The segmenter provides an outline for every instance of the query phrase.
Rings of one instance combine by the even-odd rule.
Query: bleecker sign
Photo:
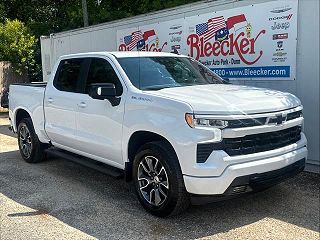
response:
[[[236,38],[233,34],[230,35],[228,40],[225,40],[221,42],[217,41],[212,43],[210,42],[204,42],[204,39],[194,34],[190,35],[187,40],[187,43],[190,47],[190,56],[194,57],[198,60],[199,58],[204,56],[208,57],[212,55],[217,56],[221,55],[224,56],[229,56],[237,54],[242,61],[247,64],[251,65],[257,62],[264,52],[261,50],[256,54],[255,45],[255,43],[261,34],[265,34],[266,30],[261,30],[259,34],[254,38],[249,39],[244,36],[244,33],[240,33]],[[255,60],[251,61],[246,60],[245,55],[248,54],[254,54],[258,55]]]
[[[234,79],[294,80],[296,73],[296,61],[298,0],[280,0],[246,6],[198,15],[147,25],[140,26],[135,29],[126,29],[117,31],[117,48],[121,51],[132,51],[136,50],[147,51],[165,51],[188,55],[201,62],[221,76]]]
[[[186,54],[198,60],[214,71],[220,76],[232,79],[250,79],[291,80],[295,79],[296,65],[297,21],[297,0],[289,0],[287,1],[275,1],[252,5],[189,17],[186,18],[187,29],[185,42],[186,46]],[[286,55],[282,57],[274,56],[280,54],[277,45],[278,39],[283,40],[283,45],[281,49],[281,54]]]
[[[153,29],[143,32],[140,30],[135,31],[131,33],[131,34],[124,37],[124,43],[120,44],[118,48],[119,51],[131,51],[134,49],[138,50],[155,51],[161,52],[163,49],[167,44],[167,42],[162,43],[162,45],[159,45],[159,40],[155,39],[157,40],[154,42],[148,43],[148,39],[154,36],[156,36],[156,33],[154,29]]]
[[[197,60],[201,57],[220,56],[232,56],[236,55],[239,56],[240,60],[246,64],[251,65],[255,63],[259,60],[263,53],[262,49],[256,53],[255,44],[261,35],[266,33],[266,30],[261,30],[254,38],[248,31],[247,33],[241,32],[238,34],[233,33],[229,34],[235,26],[235,24],[246,21],[245,15],[239,15],[229,18],[225,23],[222,16],[217,18],[209,19],[206,27],[206,31],[203,31],[200,29],[202,24],[196,25],[196,34],[192,34],[187,37],[187,43],[190,48],[189,55],[193,57]],[[246,59],[245,55],[254,55],[257,57],[251,61]],[[215,41],[208,41],[214,37],[215,37]],[[221,23],[217,23],[219,19],[221,19]]]

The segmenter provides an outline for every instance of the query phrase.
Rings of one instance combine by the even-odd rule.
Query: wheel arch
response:
[[[33,123],[31,115],[27,110],[23,108],[20,108],[16,110],[14,116],[15,116],[14,119],[15,128],[16,132],[18,130],[18,126],[22,119],[26,118],[30,118],[32,122]]]
[[[173,146],[168,139],[157,133],[149,131],[141,130],[134,132],[130,137],[128,142],[127,151],[128,161],[124,164],[126,164],[125,169],[125,177],[126,181],[131,181],[132,179],[132,165],[134,158],[138,151],[140,147],[147,143],[148,143],[156,141],[165,141],[168,146],[174,153],[177,156],[176,152]]]

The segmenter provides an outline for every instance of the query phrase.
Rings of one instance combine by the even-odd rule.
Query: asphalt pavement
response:
[[[47,161],[37,164],[29,164],[23,161],[18,150],[16,137],[8,129],[7,115],[0,113],[0,240],[19,239],[165,239],[310,239],[320,240],[319,229],[319,192],[320,186],[319,175],[305,172],[266,191],[231,200],[200,206],[193,206],[184,214],[166,219],[156,218],[145,212],[139,203],[134,193],[132,185],[103,174],[99,172],[65,160],[51,157]]]

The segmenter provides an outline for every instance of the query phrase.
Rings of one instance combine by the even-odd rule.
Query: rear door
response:
[[[120,75],[112,64],[113,63],[106,58],[90,58],[90,66],[88,71],[88,75],[84,90],[84,92],[78,102],[77,114],[76,118],[77,124],[77,135],[79,150],[87,154],[87,156],[114,166],[119,167],[123,167],[121,142],[122,136],[122,128],[123,120],[126,89],[120,80]],[[116,106],[112,106],[108,100],[99,100],[91,98],[88,94],[90,85],[94,83],[112,83],[116,85],[117,94],[121,99],[120,104]]]
[[[45,127],[47,135],[56,146],[69,148],[69,150],[77,148],[76,133],[76,113],[77,105],[81,98],[81,92],[83,81],[87,73],[87,60],[83,58],[75,58],[71,59],[62,60],[59,65],[54,80],[47,85],[44,99],[45,119]]]

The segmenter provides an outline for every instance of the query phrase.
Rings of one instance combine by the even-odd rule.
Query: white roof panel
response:
[[[187,57],[183,55],[172,54],[174,53],[160,52],[156,52],[136,51],[121,51],[107,52],[103,51],[105,52],[88,52],[72,54],[64,55],[60,57],[63,59],[72,58],[85,57],[89,57],[95,55],[95,56],[100,55],[106,55],[104,56],[112,55],[116,57],[117,58],[138,57]]]
[[[172,54],[174,53],[160,52],[156,52],[138,51],[120,51],[116,52],[108,52],[118,58],[131,57],[154,57],[158,56],[167,57],[178,57],[183,55]]]

